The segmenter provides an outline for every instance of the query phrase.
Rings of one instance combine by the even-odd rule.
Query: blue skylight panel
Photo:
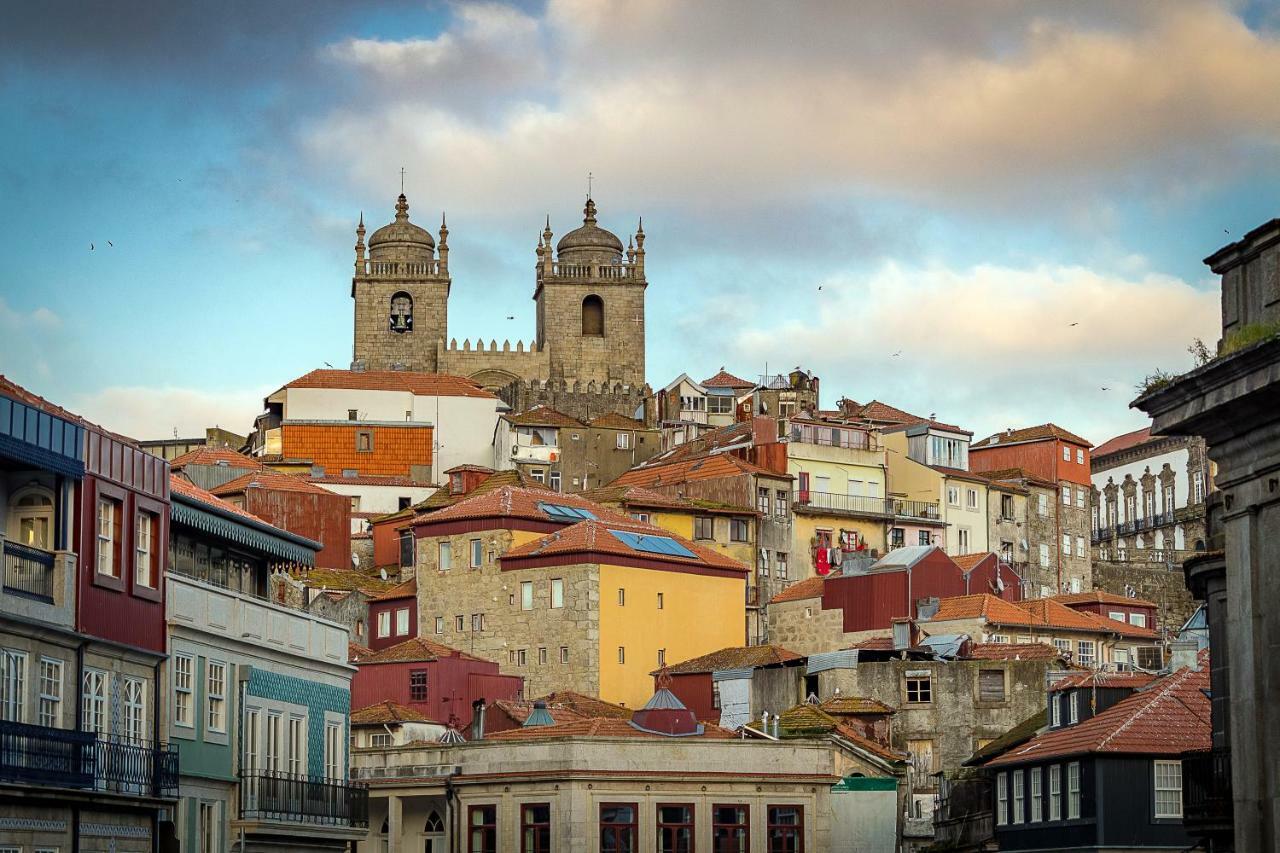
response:
[[[634,550],[645,553],[659,554],[696,559],[696,554],[670,537],[655,536],[614,530],[610,530],[611,534],[620,541]]]

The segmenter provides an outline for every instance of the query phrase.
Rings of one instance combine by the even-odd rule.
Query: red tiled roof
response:
[[[170,488],[171,494],[177,495],[212,506],[226,513],[230,513],[260,525],[275,526],[231,503],[220,498],[211,492],[197,486],[178,473],[171,473],[170,478]]]
[[[404,598],[416,597],[417,593],[417,580],[414,578],[402,583],[401,583],[382,593],[371,598],[370,601],[383,601]]]
[[[613,412],[609,412],[591,419],[588,423],[590,427],[597,428],[632,430],[646,430],[650,428],[642,421]]]
[[[754,440],[754,420],[748,420],[733,423],[707,431],[696,438],[683,443],[661,453],[644,462],[640,467],[648,467],[695,459],[708,456],[714,451],[724,451],[730,448],[750,448]]]
[[[690,459],[644,466],[632,469],[614,480],[610,485],[640,485],[645,486],[666,485],[701,480],[734,477],[744,475],[762,475],[787,479],[791,479],[791,475],[774,472],[726,453],[719,453],[700,456]]]
[[[377,704],[350,711],[350,724],[354,726],[361,725],[383,725],[407,722],[433,722],[421,712],[385,699]]]
[[[571,710],[586,717],[597,718],[605,717],[620,719],[630,719],[633,710],[624,706],[574,691],[556,691],[537,698],[547,704],[549,710],[558,708]]]
[[[715,375],[699,384],[705,387],[748,388],[754,388],[756,383],[752,381],[743,379],[727,372],[723,366]]]
[[[1180,755],[1186,752],[1209,750],[1211,746],[1210,702],[1206,694],[1209,684],[1208,666],[1206,662],[1197,670],[1183,668],[1139,690],[1098,714],[1078,724],[1047,731],[989,761],[985,766],[996,767],[1090,753],[1145,755]]]
[[[1092,630],[1104,633],[1114,633],[1130,637],[1153,638],[1158,635],[1153,628],[1139,627],[1084,611],[1075,610],[1051,598],[1029,600],[1020,602],[1020,606],[1044,620],[1045,624],[1054,627],[1072,628],[1078,625],[1080,630]]]
[[[777,594],[771,599],[770,603],[777,603],[821,597],[823,590],[823,577],[815,576],[792,584]]]
[[[485,736],[495,740],[535,740],[576,737],[624,738],[663,738],[667,736],[633,727],[629,719],[599,718],[588,718],[547,726],[524,727],[495,733]],[[703,734],[688,737],[724,740],[735,739],[737,733],[714,724],[704,724]]]
[[[1057,488],[1055,483],[1038,478],[1021,468],[1010,468],[971,472],[990,481],[1025,481],[1032,484],[1050,488]]]
[[[497,713],[505,714],[517,726],[523,726],[527,719],[534,709],[533,701],[525,700],[496,700],[490,710],[490,714]],[[548,708],[546,709],[556,724],[582,720],[592,717],[564,707]],[[628,719],[631,713],[628,709],[626,715]]]
[[[873,753],[884,760],[892,762],[900,762],[908,757],[906,753],[900,753],[883,744],[866,738],[847,722],[832,715],[819,706],[807,703],[803,703],[781,712],[780,727],[785,734],[801,737],[835,735],[845,739],[860,748]]]
[[[409,487],[430,488],[429,484],[414,480],[406,476],[390,475],[364,475],[351,477],[332,475],[318,477],[312,476],[304,478],[313,483],[322,484],[336,484]],[[373,513],[379,516],[386,513]]]
[[[1058,680],[1050,686],[1050,690],[1058,691],[1081,687],[1126,688],[1140,689],[1155,681],[1159,676],[1148,673],[1136,672],[1114,673],[1091,671],[1073,673]]]
[[[626,508],[635,507],[680,510],[691,512],[758,515],[757,511],[750,508],[697,499],[692,499],[666,494],[640,486],[616,485],[607,485],[581,492],[578,496],[603,504],[620,504]]]
[[[869,697],[847,696],[849,697],[833,697],[821,703],[820,707],[829,714],[839,715],[882,714],[893,713],[895,709],[880,701]]]
[[[971,449],[980,449],[1014,443],[1050,440],[1056,439],[1088,448],[1092,446],[1089,441],[1052,423],[1047,423],[1041,425],[1008,431],[994,434],[971,445]]]
[[[964,596],[948,597],[940,599],[938,610],[930,621],[934,622],[961,619],[984,618],[989,621],[1004,625],[1034,625],[1043,623],[1018,606],[990,594],[983,593]]]
[[[354,663],[372,654],[372,650],[367,647],[354,642],[348,641],[348,661]]]
[[[999,625],[1053,628],[1075,631],[1119,634],[1123,636],[1150,638],[1156,636],[1152,629],[1140,628],[1085,612],[1074,610],[1051,599],[1031,599],[1015,604],[986,593],[964,596],[941,598],[938,611],[930,621],[939,622],[961,619],[983,618],[988,622]]]
[[[317,369],[288,383],[281,388],[318,388],[352,390],[382,390],[410,392],[418,396],[450,396],[498,399],[472,380],[458,376],[408,371],[355,371],[332,369]]]
[[[850,649],[883,650],[894,650],[894,642],[892,636],[878,636],[862,640],[848,647]]]
[[[429,662],[444,658],[458,658],[466,660],[489,662],[484,659],[420,637],[415,637],[398,644],[374,652],[360,661],[361,664],[371,664],[393,662]]]
[[[230,468],[241,468],[253,470],[260,470],[265,466],[257,460],[226,447],[218,446],[214,447],[202,446],[177,457],[170,461],[171,469],[177,471],[190,464],[201,465],[224,465]]]
[[[982,643],[970,645],[967,658],[977,660],[1052,660],[1064,657],[1064,653],[1053,646],[1041,643],[1018,644],[1008,643]]]
[[[666,529],[628,519],[619,521],[603,519],[582,521],[511,549],[499,559],[504,563],[516,559],[571,554],[606,556],[637,557],[684,566],[703,566],[746,573],[748,568],[735,560],[683,538]],[[662,553],[639,552],[611,534],[614,530],[672,539],[694,554],[694,558]]]
[[[586,428],[586,423],[572,416],[545,405],[539,405],[518,413],[506,413],[501,416],[512,424],[530,426],[549,426]]]
[[[1092,590],[1092,591],[1051,596],[1052,599],[1067,606],[1084,603],[1113,604],[1140,607],[1154,608],[1159,606],[1154,602],[1145,599],[1131,598],[1100,590]]]
[[[210,491],[216,495],[229,495],[242,493],[250,488],[262,488],[272,491],[309,493],[332,496],[336,493],[311,483],[305,478],[286,474],[263,468],[227,482]]]
[[[414,519],[414,524],[432,524],[451,521],[483,519],[507,519],[518,518],[541,521],[560,521],[541,509],[540,504],[552,504],[587,510],[600,519],[621,522],[631,522],[630,517],[615,510],[576,495],[564,494],[546,490],[508,485],[503,485],[491,490],[483,490],[478,487],[451,505],[419,515]]]
[[[459,464],[447,470],[443,473],[448,474],[466,472],[486,473],[491,474],[495,473],[495,469],[486,466],[475,464]]]
[[[976,472],[944,466],[934,465],[926,466],[947,477],[983,483],[987,482],[987,478]]]
[[[684,674],[707,673],[724,670],[766,667],[793,662],[805,661],[806,657],[777,645],[761,645],[724,648],[668,667],[667,671],[672,674]],[[650,673],[656,675],[660,670]]]
[[[1150,426],[1116,436],[1092,449],[1091,455],[1095,458],[1129,449],[1145,443],[1152,439]]]
[[[952,556],[951,558],[963,572],[968,572],[991,556],[994,552],[979,552]]]

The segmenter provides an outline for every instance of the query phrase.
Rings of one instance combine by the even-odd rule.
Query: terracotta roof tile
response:
[[[265,466],[259,461],[226,447],[216,447],[202,446],[177,457],[170,461],[171,470],[178,471],[190,464],[199,465],[223,465],[229,468],[240,468],[252,470],[260,470]]]
[[[365,475],[350,477],[331,475],[318,477],[312,476],[304,478],[315,484],[393,486],[406,487],[429,488],[429,484],[399,475]],[[381,515],[385,513],[375,513],[372,515]]]
[[[348,641],[348,661],[354,663],[372,654],[372,651],[367,647],[354,642]]]
[[[1055,601],[1068,606],[1087,603],[1106,604],[1116,604],[1137,607],[1145,607],[1154,608],[1159,606],[1154,602],[1145,599],[1131,598],[1100,590],[1094,590],[1086,592],[1058,595],[1050,597]]]
[[[752,381],[741,378],[727,372],[723,366],[715,375],[701,383],[705,387],[719,387],[741,389],[750,389],[755,387],[756,383]]]
[[[231,503],[220,498],[211,492],[197,486],[178,473],[171,473],[170,478],[170,490],[172,495],[176,495],[214,507],[226,513],[230,513],[260,525],[275,526]]]
[[[571,554],[595,555],[600,558],[610,555],[621,557],[639,557],[679,566],[702,566],[745,573],[750,570],[742,563],[683,538],[666,529],[629,519],[621,520],[603,518],[579,522],[512,549],[499,559],[503,564],[516,559]],[[642,552],[632,548],[611,533],[615,531],[669,538],[696,555],[691,558],[673,554]]]
[[[517,726],[523,726],[527,719],[534,709],[533,701],[525,700],[496,700],[490,709],[490,714],[499,713],[504,714]],[[546,709],[556,724],[589,719],[593,717],[565,707],[548,708]],[[626,715],[629,720],[631,711],[627,710]]]
[[[997,433],[972,444],[970,449],[979,449],[1013,443],[1039,441],[1058,439],[1073,444],[1080,445],[1084,447],[1091,447],[1091,442],[1052,423],[1047,423],[1041,425]]]
[[[666,738],[664,735],[634,728],[628,720],[608,718],[587,718],[554,725],[512,729],[486,736],[495,740],[535,740],[576,737],[624,738]],[[736,733],[712,724],[704,724],[703,734],[688,737],[723,740],[736,739]]]
[[[770,603],[777,603],[821,597],[823,590],[823,577],[815,576],[792,584],[777,594],[771,599]]]
[[[417,592],[417,580],[414,578],[402,583],[401,583],[382,593],[371,598],[370,601],[382,601],[413,597],[416,598]]]
[[[984,593],[972,595],[942,598],[939,603],[939,608],[930,621],[936,622],[960,619],[985,618],[989,621],[1010,625],[1024,625],[1041,624],[1030,613],[1016,605],[992,595]]]
[[[429,662],[444,658],[457,658],[474,661],[484,661],[484,659],[420,637],[415,637],[398,644],[381,649],[364,658],[360,663],[365,664],[374,664],[392,662]]]
[[[1041,643],[1018,644],[1010,643],[978,643],[970,645],[967,657],[976,660],[1052,660],[1062,658],[1065,654],[1054,646]]]
[[[384,390],[409,392],[419,396],[443,396],[488,398],[496,400],[495,396],[470,379],[458,376],[408,371],[355,371],[332,369],[317,369],[288,383],[282,388],[319,388],[353,390]]]
[[[545,405],[539,405],[518,413],[503,413],[502,418],[515,425],[569,427],[586,428],[586,423],[572,416]]]
[[[1151,430],[1149,426],[1114,437],[1092,449],[1091,454],[1093,459],[1132,448],[1146,443],[1152,440]]]
[[[632,507],[652,509],[666,509],[727,514],[758,515],[757,511],[751,508],[666,494],[640,486],[616,485],[607,485],[581,492],[578,496],[606,505],[619,504],[628,510]]]
[[[571,710],[586,717],[596,718],[605,717],[620,719],[630,719],[633,710],[621,705],[573,691],[555,691],[538,698],[547,704],[549,709],[562,709]]]
[[[389,700],[384,701],[367,707],[350,711],[350,722],[351,726],[370,725],[383,725],[408,722],[434,722],[417,710],[393,702]]]
[[[389,589],[395,584],[382,580],[376,574],[364,570],[344,569],[313,568],[298,576],[298,580],[311,589],[321,589],[335,591],[359,591],[371,597]]]
[[[951,557],[952,561],[956,563],[963,572],[969,572],[978,565],[985,561],[988,557],[992,556],[994,552],[979,552],[975,553],[956,555]]]
[[[860,641],[848,647],[849,649],[862,650],[894,650],[894,642],[892,637],[887,635],[868,638]]]
[[[758,645],[726,648],[670,666],[667,671],[672,674],[706,673],[724,670],[764,667],[794,662],[803,662],[806,657],[777,645]]]
[[[791,479],[791,475],[774,472],[726,453],[716,453],[679,461],[661,463],[634,468],[615,479],[611,485],[636,485],[649,486],[668,485],[692,481],[735,477],[745,475],[761,475],[786,479]]]
[[[929,468],[948,477],[976,482],[987,482],[987,478],[980,474],[975,472],[961,469],[952,468],[947,466],[931,465]]]
[[[1016,603],[1008,602],[989,594],[972,595],[943,598],[939,603],[939,609],[930,622],[941,622],[962,619],[984,618],[987,622],[1000,625],[1054,628],[1083,632],[1112,633],[1133,637],[1152,638],[1157,636],[1152,629],[1140,628],[1089,613],[1074,610],[1051,599],[1033,599]]]
[[[646,430],[650,428],[642,421],[613,412],[609,412],[596,417],[589,421],[589,426],[595,428],[634,430]]]
[[[986,767],[996,767],[1083,754],[1100,753],[1141,755],[1180,755],[1186,752],[1208,750],[1211,746],[1210,701],[1206,694],[1209,686],[1208,666],[1206,662],[1197,670],[1183,668],[1150,684],[1096,715],[1078,724],[1049,730],[987,762]]]
[[[272,491],[289,492],[297,492],[333,496],[338,494],[313,484],[304,478],[278,472],[263,468],[227,482],[211,490],[213,494],[221,496],[239,494],[250,488],[261,488]]]
[[[754,421],[746,420],[716,428],[704,433],[696,438],[656,455],[644,463],[639,467],[646,467],[690,460],[711,455],[713,451],[727,452],[728,448],[737,448],[746,449],[752,446],[754,439]]]
[[[1038,478],[1030,474],[1021,468],[1013,468],[997,469],[971,472],[990,481],[1007,481],[1024,482],[1028,484],[1051,488],[1058,488],[1055,483]]]
[[[1147,686],[1160,677],[1150,673],[1135,672],[1111,673],[1090,670],[1071,674],[1056,681],[1050,687],[1051,692],[1083,687],[1124,688],[1140,689]]]
[[[821,703],[820,707],[826,712],[834,716],[843,715],[882,714],[893,713],[896,709],[876,699],[867,697],[843,696],[831,698]]]
[[[449,506],[419,514],[414,520],[414,524],[432,524],[462,520],[519,518],[553,523],[561,520],[540,508],[542,504],[559,505],[588,511],[601,519],[620,522],[632,522],[629,516],[579,496],[510,485],[502,485],[490,490],[478,487]]]
[[[835,731],[841,737],[889,762],[904,762],[910,759],[909,753],[898,751],[886,745],[865,737],[852,726],[842,721],[837,724]]]

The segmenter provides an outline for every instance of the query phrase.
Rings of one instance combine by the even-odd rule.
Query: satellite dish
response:
[[[388,575],[386,569],[382,568],[380,571],[380,578],[384,581],[388,580]]]

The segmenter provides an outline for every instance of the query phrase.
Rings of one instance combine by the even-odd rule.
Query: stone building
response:
[[[646,427],[644,422],[613,412],[607,412],[585,421],[543,404],[525,411],[502,414],[494,434],[494,467],[498,470],[518,469],[534,481],[545,484],[554,491],[578,493],[604,485],[636,465],[646,461],[660,450],[659,431]]]
[[[410,221],[407,198],[399,195],[394,221],[372,232],[366,245],[363,218],[358,225],[351,293],[354,300],[353,369],[405,370],[466,376],[495,391],[508,388],[513,399],[555,383],[561,394],[611,395],[619,413],[634,416],[645,381],[645,236],[641,225],[625,248],[616,235],[598,225],[595,201],[587,198],[582,226],[563,236],[553,248],[549,219],[538,240],[535,269],[536,328],[533,342],[502,343],[464,340],[461,346],[448,333],[448,300],[452,283],[449,266],[448,229],[442,218],[438,244],[430,232]],[[578,405],[561,398],[555,403],[577,414]]]
[[[1088,590],[1093,582],[1092,568],[1084,535],[1075,528],[1065,535],[1062,528],[1081,523],[1079,507],[1063,505],[1057,484],[1036,477],[1019,468],[979,472],[990,482],[988,494],[990,500],[992,549],[1003,554],[1011,543],[1012,558],[1010,562],[1027,583],[1023,594],[1028,598],[1053,596],[1065,587],[1067,593]],[[1070,555],[1066,555],[1066,535],[1071,537]],[[1060,567],[1065,567],[1065,578],[1059,582]]]

